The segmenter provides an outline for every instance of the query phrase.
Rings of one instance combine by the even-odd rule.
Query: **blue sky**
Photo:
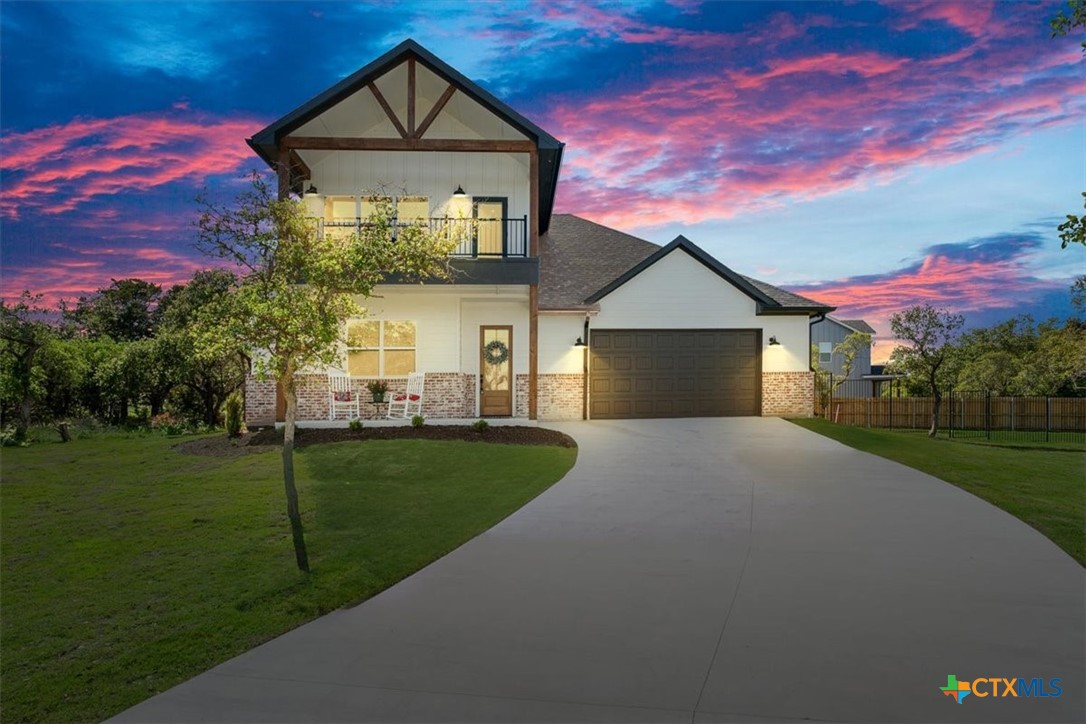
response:
[[[886,337],[889,314],[919,301],[943,304],[981,325],[1027,311],[1040,318],[1070,314],[1068,285],[1086,266],[1081,249],[1060,250],[1055,228],[1066,213],[1079,213],[1086,176],[1086,79],[1078,37],[1051,39],[1048,24],[1060,3],[702,3],[683,2],[338,3],[3,3],[0,7],[0,249],[6,298],[27,287],[53,301],[93,291],[113,279],[136,275],[164,285],[181,281],[206,264],[192,248],[193,197],[205,185],[228,194],[244,171],[260,166],[243,139],[410,36],[517,108],[567,144],[557,208],[664,243],[681,232],[735,269],[839,306],[841,316],[866,318]]]

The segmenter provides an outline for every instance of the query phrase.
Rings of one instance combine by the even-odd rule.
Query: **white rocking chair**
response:
[[[400,417],[407,418],[413,415],[422,415],[422,411],[424,380],[424,373],[415,372],[408,375],[406,393],[396,393],[391,395],[387,417],[389,418]]]
[[[353,412],[353,416],[349,416],[347,419],[360,418],[360,403],[358,395],[351,387],[351,379],[348,375],[337,370],[328,372],[330,412],[329,419],[335,421],[337,411],[343,410],[349,413]]]

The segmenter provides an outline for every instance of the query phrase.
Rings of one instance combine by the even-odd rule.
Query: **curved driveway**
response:
[[[581,447],[577,464],[567,477],[490,531],[362,605],[318,619],[127,711],[117,719],[127,721],[790,721],[1081,721],[1084,717],[1084,569],[1037,532],[991,505],[932,477],[836,443],[777,419],[744,418],[575,423],[553,425],[575,436]],[[960,706],[939,691],[952,673],[962,680],[981,677],[1062,679],[1060,698],[968,696]]]

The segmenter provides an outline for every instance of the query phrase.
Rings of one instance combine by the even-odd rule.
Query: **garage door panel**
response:
[[[753,330],[594,330],[592,334],[590,388],[592,395],[590,410],[593,418],[724,416],[760,414],[760,331]]]

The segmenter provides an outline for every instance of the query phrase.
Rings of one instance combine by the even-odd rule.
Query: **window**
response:
[[[349,375],[359,377],[405,376],[416,370],[416,332],[415,323],[410,321],[384,321],[361,319],[352,319],[347,322],[346,359],[345,369]]]
[[[397,198],[396,211],[399,224],[407,224],[426,223],[430,216],[430,211],[428,197],[424,196],[405,196]]]
[[[819,342],[819,364],[828,364],[832,363],[832,354],[833,346],[832,342]]]

